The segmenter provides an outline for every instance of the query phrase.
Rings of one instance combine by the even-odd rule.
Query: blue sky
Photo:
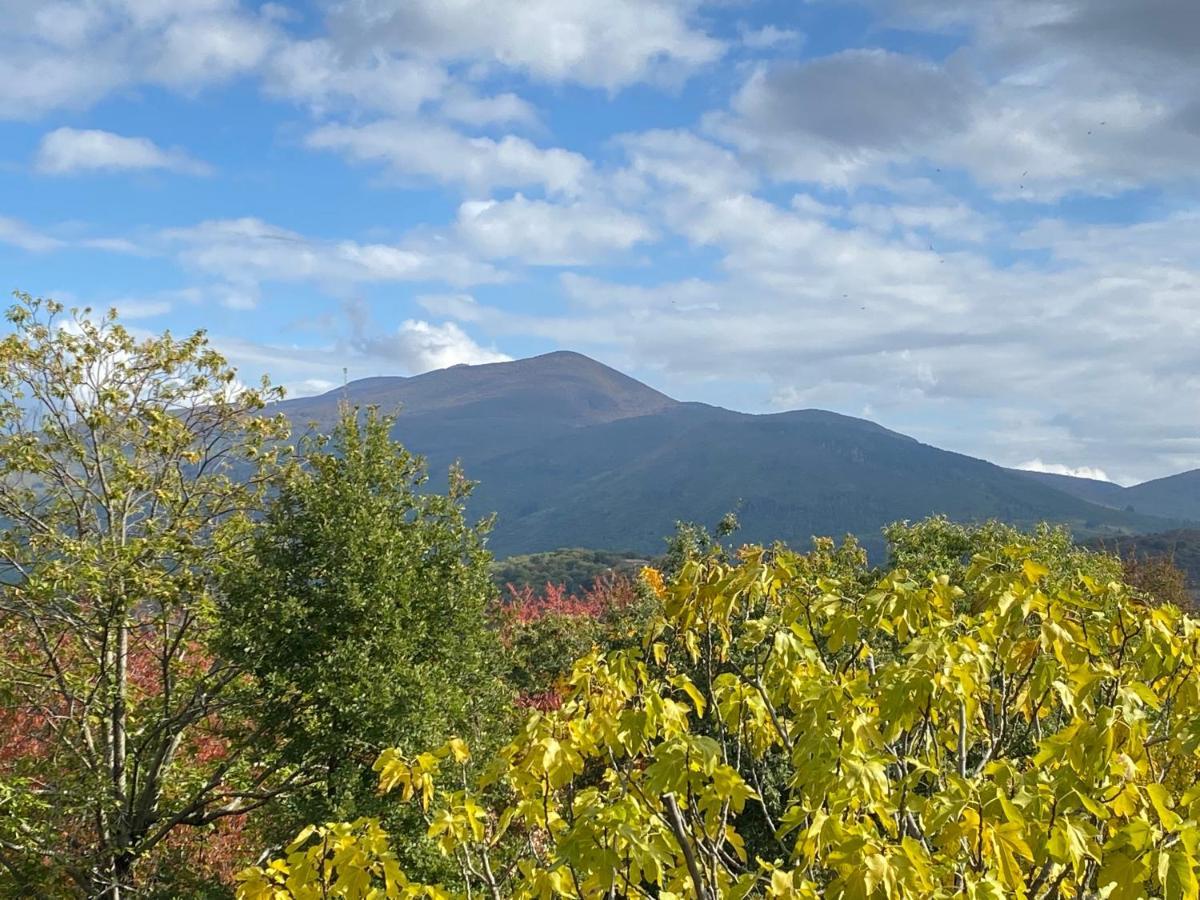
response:
[[[0,0],[0,283],[84,306],[115,307],[140,330],[204,328],[249,379],[266,370],[294,395],[327,389],[348,377],[410,373],[569,348],[590,354],[677,396],[756,412],[815,406],[870,418],[929,442],[1012,465],[1097,473],[1126,483],[1200,466],[1200,215],[1196,206],[1200,168],[1200,5],[1191,0],[1028,0],[811,2],[760,0],[335,0],[300,4],[223,0]]]

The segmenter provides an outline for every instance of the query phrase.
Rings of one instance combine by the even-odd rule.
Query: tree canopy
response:
[[[381,789],[422,811],[430,833],[461,870],[457,883],[419,884],[399,867],[387,834],[371,819],[307,828],[268,865],[243,872],[239,895],[244,900],[323,897],[740,897],[923,898],[1196,897],[1200,817],[1198,624],[1171,604],[1154,605],[1108,575],[1112,562],[1061,547],[1052,533],[1022,538],[1006,528],[947,545],[951,525],[910,532],[906,566],[872,574],[854,547],[822,543],[810,554],[748,546],[729,559],[716,552],[688,560],[668,579],[649,569],[643,579],[659,595],[663,610],[639,647],[585,655],[576,664],[561,708],[532,712],[507,746],[479,759],[461,739],[421,753],[386,751],[375,764]],[[921,565],[922,542],[935,566]]]
[[[425,492],[425,464],[390,438],[393,420],[372,410],[346,408],[329,435],[309,435],[299,443],[298,464],[286,474],[247,550],[223,581],[221,638],[216,645],[221,655],[252,674],[274,739],[286,738],[293,763],[319,759],[325,767],[321,782],[303,797],[308,815],[343,814],[374,794],[374,785],[363,785],[363,769],[388,745],[399,744],[414,752],[459,731],[482,735],[495,731],[509,706],[510,693],[501,681],[502,653],[486,614],[494,593],[485,546],[486,524],[468,524],[463,510],[470,486],[460,472],[452,470],[448,494]]]
[[[255,510],[281,464],[285,422],[261,414],[278,393],[267,384],[246,388],[202,335],[137,339],[114,319],[67,312],[61,305],[20,295],[7,316],[13,331],[0,342],[0,558],[5,578],[0,597],[0,728],[20,744],[5,746],[0,804],[0,861],[21,892],[74,890],[115,899],[132,884],[134,868],[182,826],[199,826],[255,808],[290,786],[298,774],[281,766],[276,755],[247,757],[254,736],[253,714],[232,691],[245,673],[213,657],[203,639],[214,619],[216,580],[244,543]]]
[[[455,471],[448,494],[425,491],[425,464],[389,439],[390,419],[349,408],[331,435],[290,443],[287,422],[266,408],[283,393],[266,383],[247,388],[203,335],[137,337],[115,319],[21,295],[8,315],[12,330],[0,347],[0,896],[93,897],[223,895],[210,863],[249,859],[250,847],[317,816],[354,815],[377,809],[364,769],[389,744],[413,750],[465,730],[483,747],[506,713],[502,655],[485,611],[493,596],[484,528],[463,518],[469,484]],[[400,814],[388,826],[405,834]]]

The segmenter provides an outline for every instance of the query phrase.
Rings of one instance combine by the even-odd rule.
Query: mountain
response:
[[[1044,473],[1022,472],[1025,476],[1084,500],[1117,509],[1123,509],[1147,515],[1187,521],[1200,521],[1200,470],[1193,470],[1127,487],[1096,480]]]
[[[678,519],[714,524],[724,513],[736,509],[742,524],[741,539],[806,544],[812,535],[854,533],[878,550],[880,528],[888,522],[942,513],[963,521],[996,517],[1022,525],[1044,520],[1067,523],[1083,534],[1112,535],[1161,530],[1180,524],[1092,502],[1019,472],[929,446],[868,421],[817,409],[755,416],[698,403],[679,402],[581,354],[561,352],[511,362],[455,367],[408,378],[370,378],[320,396],[288,401],[279,406],[298,426],[328,427],[342,402],[401,411],[393,434],[409,448],[427,456],[434,473],[461,459],[469,477],[480,482],[472,500],[472,512],[500,514],[490,545],[499,557],[566,547],[623,548],[642,553],[657,553]]]
[[[1049,473],[1020,470],[1012,470],[1018,471],[1024,476],[1071,495],[1103,506],[1120,509],[1126,506],[1128,502],[1124,499],[1126,489],[1120,485],[1107,481]]]
[[[559,351],[527,359],[479,365],[459,365],[411,377],[377,377],[360,380],[322,396],[297,399],[285,404],[290,417],[310,415],[319,421],[336,412],[336,401],[344,397],[359,405],[401,406],[406,416],[435,415],[454,419],[475,420],[481,416],[571,426],[589,425],[653,414],[676,405],[676,401],[638,381],[579,353]]]
[[[1161,516],[1195,520],[1200,519],[1200,470],[1194,470],[1145,482],[1126,489],[1128,504],[1138,511]]]

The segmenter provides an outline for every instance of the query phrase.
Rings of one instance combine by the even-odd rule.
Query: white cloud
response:
[[[387,55],[373,55],[360,59],[346,60],[329,40],[323,39],[296,41],[280,46],[266,65],[265,84],[268,93],[309,105],[319,116],[348,103],[360,109],[374,110],[392,114],[414,114],[424,105],[436,99],[447,89],[450,79],[442,67],[427,60],[400,59]]]
[[[191,18],[173,18],[158,37],[158,55],[147,71],[151,78],[168,86],[186,88],[225,80],[233,76],[256,68],[266,55],[275,36],[271,28],[240,13],[234,4],[228,12],[211,12],[206,16]]]
[[[921,150],[927,143],[966,126],[974,87],[963,72],[954,72],[918,57],[874,49],[852,49],[798,63],[789,61],[756,68],[734,96],[729,114],[709,116],[709,128],[753,158],[761,160],[780,178],[843,184],[876,169],[890,159],[903,158]]]
[[[510,258],[536,265],[564,266],[586,264],[625,250],[654,236],[651,230],[639,217],[611,208],[583,202],[558,204],[528,199],[519,193],[509,200],[467,201],[459,206],[456,231],[470,245],[489,258]]]
[[[63,175],[91,171],[119,171],[160,169],[195,175],[209,174],[212,168],[177,149],[164,150],[146,138],[124,136],[102,130],[85,130],[63,127],[46,134],[40,142],[35,161],[38,170],[47,174]]]
[[[304,104],[320,117],[345,109],[374,112],[403,117],[434,109],[444,118],[476,126],[507,123],[534,124],[538,116],[532,105],[512,92],[481,94],[470,84],[452,78],[441,64],[425,57],[399,56],[389,53],[347,54],[326,37],[280,44],[265,65],[264,86],[268,94]]]
[[[218,276],[235,286],[254,285],[261,281],[280,282],[311,281],[339,293],[348,285],[373,282],[434,281],[460,285],[499,281],[503,276],[489,265],[473,260],[454,248],[434,243],[409,242],[400,244],[364,243],[351,240],[329,241],[316,240],[255,218],[210,220],[191,227],[166,230],[160,238],[191,268]],[[227,306],[246,306],[253,303],[237,292]]]
[[[426,294],[414,298],[420,306],[432,314],[462,322],[475,322],[487,319],[492,310],[481,305],[469,294]]]
[[[645,201],[660,202],[664,196],[671,197],[672,193],[698,198],[719,197],[753,190],[759,182],[759,175],[732,151],[684,130],[653,130],[645,132],[618,136],[617,142],[627,157],[628,165],[624,173],[624,186]]]
[[[30,252],[44,252],[64,247],[64,242],[46,234],[15,218],[0,216],[0,243],[11,245]]]
[[[335,382],[317,378],[309,378],[293,384],[287,388],[287,396],[292,397],[298,397],[320,395],[335,389],[339,385]]]
[[[356,161],[384,163],[397,177],[425,179],[464,186],[481,194],[497,187],[540,186],[550,193],[571,195],[579,192],[590,172],[590,163],[583,155],[558,148],[543,149],[523,138],[507,135],[498,140],[488,137],[471,137],[432,122],[396,119],[375,122],[364,126],[328,125],[318,128],[307,137],[307,145],[313,148],[337,151]]]
[[[394,359],[405,371],[420,372],[462,364],[475,364],[508,361],[510,357],[494,349],[481,347],[453,322],[446,322],[440,325],[417,319],[408,319],[392,335],[368,340],[364,347],[370,354]]]
[[[612,90],[649,78],[680,73],[716,60],[723,52],[722,44],[689,23],[694,0],[438,0],[413,0],[400,4],[384,0],[357,0],[337,3],[331,16],[333,32],[344,45],[359,51],[386,49],[439,59],[492,62],[552,82],[571,81]]]
[[[1027,471],[1059,475],[1110,482],[1111,480],[1103,469],[1089,466],[1073,467],[1056,463],[1045,463],[1039,457],[1016,465],[1017,469]]]
[[[990,0],[986,3],[949,4],[910,0],[874,0],[887,24],[908,30],[948,30],[960,48],[942,62],[876,49],[853,48],[800,62],[778,61],[755,69],[735,95],[728,112],[709,115],[706,127],[767,166],[777,178],[849,186],[885,182],[897,169],[920,164],[964,173],[994,195],[1007,200],[1055,201],[1068,194],[1111,195],[1152,184],[1197,183],[1194,161],[1200,152],[1200,107],[1193,88],[1200,75],[1200,56],[1183,50],[1200,25],[1200,7],[1192,0],[1152,0],[1147,6],[1115,0]]]
[[[81,3],[58,0],[37,3],[26,0],[0,0],[0,103],[0,118],[33,118],[58,108],[85,108],[116,91],[149,84],[190,92],[255,69],[277,37],[274,24],[243,9],[236,0],[180,0],[168,3],[155,0],[109,0]]]
[[[120,299],[103,304],[96,304],[97,308],[102,305],[104,309],[116,309],[120,318],[127,321],[140,319],[153,318],[165,315],[171,311],[172,305],[168,300]]]

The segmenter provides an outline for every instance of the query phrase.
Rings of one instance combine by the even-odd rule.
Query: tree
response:
[[[1134,553],[1121,558],[1124,580],[1131,586],[1145,593],[1149,598],[1162,602],[1168,602],[1190,611],[1195,611],[1195,602],[1188,588],[1187,576],[1168,555],[1138,555]]]
[[[872,574],[849,565],[854,553],[824,544],[808,555],[746,546],[728,560],[714,553],[687,560],[667,581],[651,570],[643,578],[662,595],[663,613],[640,647],[579,659],[560,709],[532,713],[508,745],[478,762],[458,739],[425,753],[385,752],[376,763],[381,788],[421,810],[444,852],[458,863],[469,890],[416,883],[400,867],[386,834],[370,819],[305,829],[276,861],[240,875],[242,900],[332,897],[598,897],[1061,898],[1196,898],[1200,826],[1200,678],[1200,625],[1171,604],[1152,605],[1120,582],[1091,575],[1112,563],[1058,546],[1051,532],[1002,544],[975,532],[983,547],[964,565],[947,547],[942,526],[931,566],[914,551],[930,533],[911,535],[907,567]],[[769,844],[747,845],[744,824],[760,817],[770,823]],[[781,792],[763,791],[763,778],[780,765],[786,773]]]
[[[555,707],[560,701],[559,684],[569,674],[575,660],[597,646],[610,649],[636,644],[657,604],[654,596],[634,579],[619,573],[598,577],[592,585],[578,593],[568,593],[565,586],[547,583],[540,593],[527,586],[519,589],[510,584],[508,596],[496,604],[495,618],[504,652],[508,683],[519,691],[518,704],[525,706]]]
[[[511,709],[511,695],[500,680],[503,663],[500,645],[486,615],[495,592],[484,542],[488,523],[468,524],[465,507],[471,486],[458,470],[451,470],[448,494],[427,492],[425,463],[391,439],[392,418],[347,408],[329,435],[307,436],[301,443],[299,464],[290,470],[253,539],[250,552],[230,568],[223,582],[221,654],[249,672],[267,710],[265,734],[288,739],[286,759],[298,766],[315,759],[324,765],[320,782],[292,801],[302,818],[347,815],[371,806],[375,785],[362,774],[382,749],[396,743],[413,752],[460,732],[476,735],[482,745]]]
[[[262,737],[241,687],[246,672],[212,655],[206,641],[213,625],[215,583],[228,562],[241,552],[255,511],[280,467],[285,422],[260,414],[267,403],[281,395],[264,380],[259,388],[244,387],[200,332],[181,340],[168,335],[138,340],[114,320],[19,294],[7,317],[13,331],[0,342],[0,558],[4,570],[0,598],[0,730],[25,738],[0,761],[5,783],[0,795],[0,860],[21,896],[71,890],[118,899],[134,885],[136,867],[179,830],[243,813],[294,787],[299,775],[274,755],[247,755]]]

